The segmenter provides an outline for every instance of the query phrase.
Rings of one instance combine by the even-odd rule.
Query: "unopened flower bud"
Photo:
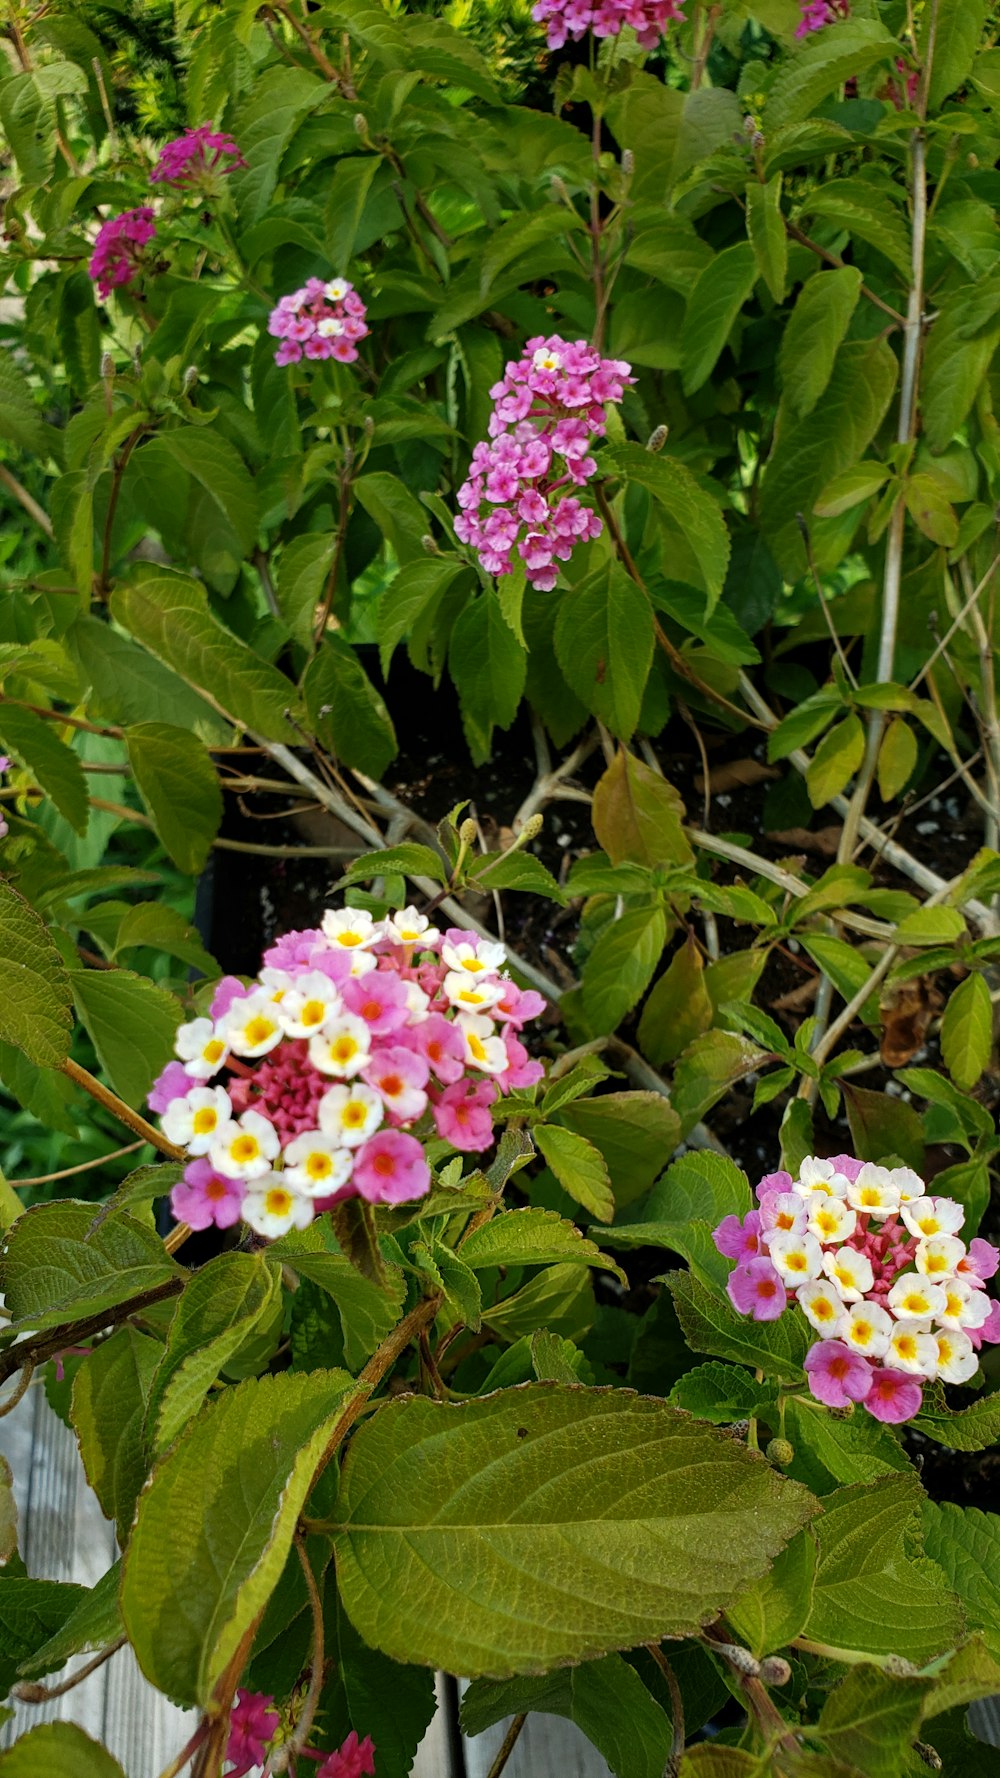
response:
[[[196,366],[190,366],[184,371],[183,384],[184,393],[188,393],[197,383],[199,379],[199,373]]]
[[[772,1439],[766,1447],[766,1457],[772,1463],[781,1467],[786,1468],[793,1462],[795,1453],[794,1448],[786,1438],[777,1437]]]
[[[553,175],[551,179],[551,188],[555,197],[561,201],[569,202],[569,197],[568,190],[562,178],[557,175]]]
[[[463,846],[469,846],[475,843],[477,836],[477,822],[471,818],[466,818],[461,824],[458,830],[459,839]]]
[[[826,1409],[831,1418],[838,1420],[848,1420],[853,1417],[855,1410],[855,1405],[853,1401],[849,1401],[842,1406],[833,1406]]]
[[[142,365],[142,351],[141,344],[137,344],[134,348],[133,353],[133,365],[136,376],[141,373]]]
[[[788,1661],[779,1656],[771,1655],[761,1661],[759,1677],[764,1684],[779,1687],[787,1684],[791,1677],[791,1667]]]
[[[935,1748],[928,1744],[918,1741],[913,1743],[913,1749],[922,1762],[932,1770],[940,1772],[943,1768],[943,1761]]]
[[[365,138],[368,134],[368,123],[364,114],[359,113],[354,116],[353,123],[354,129],[357,135]]]
[[[362,423],[362,429],[366,437],[370,438],[373,434],[375,429],[375,420],[370,414],[366,414]]]
[[[917,1675],[918,1669],[908,1658],[895,1654],[890,1654],[883,1663],[883,1671],[891,1677],[909,1678]]]
[[[647,442],[646,450],[651,453],[658,453],[662,448],[668,436],[668,425],[660,424],[651,433]]]
[[[424,534],[421,539],[421,545],[426,554],[432,555],[436,555],[440,553],[438,544],[432,535],[428,534]]]
[[[109,352],[104,352],[101,357],[100,366],[101,378],[107,381],[114,378],[115,372],[115,361],[113,355]]]
[[[760,1677],[760,1664],[749,1650],[739,1645],[724,1643],[726,1644],[715,1644],[717,1651],[722,1654],[732,1668],[747,1677],[754,1678]]]
[[[757,130],[757,124],[755,118],[748,114],[744,116],[743,123],[744,131],[747,136],[752,136]]]
[[[624,149],[621,161],[621,170],[623,175],[626,179],[630,179],[634,172],[634,155],[631,149]]]
[[[975,169],[979,167],[979,157],[973,152],[969,152],[967,156],[967,164],[970,168]]]
[[[539,812],[530,816],[524,823],[519,832],[518,838],[524,843],[530,843],[540,832],[544,824],[543,814]]]

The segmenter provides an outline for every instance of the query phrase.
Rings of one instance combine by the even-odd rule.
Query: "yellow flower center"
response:
[[[247,1042],[250,1046],[255,1047],[266,1042],[273,1035],[276,1028],[273,1022],[261,1014],[250,1019],[246,1025],[244,1035]]]
[[[365,1107],[360,1102],[350,1101],[345,1105],[342,1115],[342,1122],[345,1127],[354,1129],[362,1126],[365,1120]]]
[[[468,972],[473,974],[481,972],[484,966],[477,956],[462,960],[462,968]]]
[[[269,1190],[265,1197],[265,1208],[268,1214],[279,1216],[287,1215],[292,1205],[292,1196],[285,1188],[275,1187]]]
[[[337,1061],[343,1063],[349,1062],[355,1055],[358,1049],[357,1041],[349,1035],[343,1035],[335,1040],[331,1048],[332,1057]]]
[[[234,1160],[241,1163],[246,1163],[254,1160],[258,1157],[260,1150],[258,1141],[252,1134],[242,1133],[234,1139],[231,1145],[231,1155]]]
[[[346,931],[337,935],[337,942],[348,948],[352,948],[357,946],[362,943],[362,935],[353,931]]]
[[[332,1163],[329,1155],[322,1152],[314,1152],[308,1156],[305,1164],[307,1172],[312,1179],[317,1180],[328,1177],[332,1169]]]
[[[205,1046],[203,1052],[203,1058],[211,1064],[217,1063],[225,1052],[225,1045],[220,1039],[212,1038]]]
[[[218,1121],[218,1114],[214,1106],[198,1108],[194,1113],[192,1122],[194,1135],[204,1135],[210,1133],[215,1129]]]
[[[469,1049],[474,1058],[479,1061],[486,1061],[487,1052],[484,1045],[477,1035],[470,1033],[468,1037],[468,1043]]]
[[[305,1003],[302,1009],[301,1018],[302,1024],[309,1026],[322,1024],[326,1011],[326,1007],[324,1003],[318,1000],[312,1000]]]

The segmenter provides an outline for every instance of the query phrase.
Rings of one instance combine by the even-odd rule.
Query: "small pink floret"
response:
[[[871,1387],[864,1399],[865,1408],[879,1421],[890,1424],[897,1424],[910,1420],[918,1413],[922,1402],[922,1387],[920,1381],[912,1374],[900,1372],[882,1365],[874,1365],[872,1369]]]
[[[727,1291],[734,1306],[740,1313],[749,1314],[756,1320],[773,1320],[780,1317],[787,1305],[787,1294],[779,1274],[768,1258],[759,1254],[734,1270],[727,1282]]]
[[[811,1347],[804,1361],[811,1393],[820,1401],[829,1407],[842,1408],[853,1402],[866,1400],[872,1386],[872,1371],[866,1360],[840,1340],[832,1339],[819,1342]]]
[[[426,1195],[430,1185],[430,1170],[421,1144],[417,1139],[398,1130],[381,1129],[358,1148],[351,1183],[355,1193],[373,1203],[405,1203]]]

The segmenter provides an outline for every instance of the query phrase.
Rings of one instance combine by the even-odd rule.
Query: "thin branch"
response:
[[[667,1771],[673,1778],[684,1752],[686,1737],[683,1697],[676,1675],[661,1646],[655,1643],[647,1643],[647,1650],[660,1670],[667,1684],[671,1702],[672,1746]]]
[[[799,900],[809,893],[809,886],[778,865],[738,845],[696,828],[687,827],[686,832],[691,842],[699,848],[724,858],[755,874],[761,875]],[[838,918],[842,923],[867,936],[888,941],[892,937],[893,928],[885,923],[852,912],[846,908],[838,911]]]
[[[514,1717],[488,1773],[486,1778],[499,1778],[506,1766],[527,1720],[527,1712]]]
[[[210,1725],[209,1718],[203,1718],[181,1751],[168,1765],[160,1775],[160,1778],[177,1778],[207,1737]]]
[[[183,1161],[187,1159],[185,1151],[172,1143],[144,1118],[71,1058],[67,1057],[58,1067],[76,1085],[81,1087],[119,1121],[172,1160]]]
[[[796,225],[785,219],[785,230],[789,237],[807,248],[827,263],[839,269],[845,269],[847,264],[842,257],[823,247],[812,239]],[[866,284],[862,283],[859,288],[862,295],[875,306],[888,315],[901,327],[905,326],[905,317],[871,290]]]
[[[165,1299],[180,1293],[186,1281],[184,1275],[178,1275],[123,1303],[100,1310],[89,1316],[67,1321],[58,1327],[19,1341],[0,1354],[0,1384],[27,1365],[37,1366],[55,1356],[69,1345],[81,1344],[92,1335],[103,1332],[106,1328],[119,1325]]]
[[[11,1695],[23,1702],[38,1704],[49,1702],[66,1694],[96,1671],[127,1643],[127,1637],[123,1635],[103,1649],[65,1680],[52,1686],[27,1681],[14,1685]]]
[[[143,1139],[88,1161],[45,1175],[19,1179],[12,1179],[7,1182],[17,1189],[24,1187],[45,1184],[98,1168],[109,1162],[133,1153],[147,1144]]]
[[[962,626],[967,615],[974,607],[994,576],[1000,563],[1000,555],[996,555],[982,578],[967,596],[960,610],[945,633],[937,642],[934,649],[922,666],[915,679],[911,681],[909,689],[915,692],[941,656],[957,630]]]
[[[15,1409],[26,1393],[31,1383],[36,1368],[33,1364],[27,1362],[12,1393],[0,1406],[0,1418],[4,1417]]]
[[[321,1694],[324,1674],[324,1626],[323,1603],[307,1553],[304,1536],[297,1530],[295,1537],[295,1545],[305,1580],[311,1613],[313,1642],[309,1686],[293,1733],[282,1746],[286,1760],[304,1750],[308,1744]]]
[[[0,483],[7,487],[25,511],[46,535],[51,540],[55,536],[49,517],[19,480],[4,464],[0,463]]]
[[[283,858],[330,858],[341,861],[347,861],[359,857],[359,847],[305,846],[301,847],[239,841],[218,836],[212,843],[213,848],[246,854]]]

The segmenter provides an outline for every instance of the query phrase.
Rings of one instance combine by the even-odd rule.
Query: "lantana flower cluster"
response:
[[[996,1273],[1000,1254],[992,1244],[976,1237],[967,1244],[958,1237],[965,1218],[962,1206],[948,1197],[928,1195],[923,1180],[908,1167],[885,1168],[843,1154],[827,1159],[806,1156],[795,1179],[786,1171],[765,1176],[755,1190],[760,1206],[741,1219],[728,1215],[712,1233],[717,1250],[738,1262],[726,1285],[735,1309],[758,1320],[775,1320],[794,1305],[819,1337],[804,1359],[811,1393],[825,1405],[838,1408],[859,1402],[880,1422],[901,1423],[919,1412],[924,1382],[966,1383],[976,1374],[982,1341],[1000,1342],[1000,1305],[988,1297],[985,1283]]]
[[[457,535],[477,551],[484,570],[494,576],[513,572],[512,552],[516,544],[529,582],[542,591],[555,587],[559,562],[568,560],[576,544],[601,535],[601,519],[568,490],[585,486],[597,469],[591,446],[605,431],[605,403],[621,401],[626,385],[634,382],[628,362],[606,359],[584,341],[568,342],[556,335],[529,339],[521,358],[507,364],[503,379],[489,390],[495,407],[488,423],[490,438],[475,445],[467,478],[456,496],[461,511],[454,524]]]
[[[150,175],[150,184],[165,184],[177,190],[194,190],[204,194],[214,190],[217,177],[248,166],[234,138],[215,131],[208,122],[165,144]],[[144,251],[156,233],[155,210],[144,204],[105,221],[99,229],[88,268],[89,276],[97,284],[99,297],[104,301],[113,290],[128,285],[150,265]]]
[[[167,1064],[148,1099],[170,1141],[184,1149],[189,1160],[171,1198],[174,1215],[195,1229],[246,1222],[260,1236],[274,1238],[310,1224],[318,1213],[351,1196],[389,1205],[418,1199],[429,1190],[430,1172],[422,1139],[436,1134],[460,1151],[481,1152],[493,1143],[492,1107],[499,1094],[536,1083],[544,1072],[520,1041],[521,1028],[544,1009],[545,1000],[503,975],[504,947],[460,928],[441,931],[410,906],[382,920],[353,908],[326,912],[321,928],[287,933],[265,952],[260,973],[250,984],[225,976],[214,993],[209,1015],[180,1026],[175,1045],[178,1060]]]
[[[280,298],[268,320],[268,332],[280,341],[274,361],[281,366],[300,361],[304,357],[321,360],[332,358],[342,363],[355,362],[358,357],[357,345],[370,331],[366,324],[366,306],[350,282],[340,276],[327,281],[314,277],[298,290]]]
[[[800,0],[801,17],[795,33],[797,39],[802,39],[811,33],[824,28],[838,19],[850,17],[849,0]]]
[[[271,1695],[241,1691],[231,1713],[229,1737],[226,1750],[227,1778],[244,1778],[255,1769],[264,1767],[281,1726],[281,1716]],[[374,1745],[369,1735],[361,1741],[352,1729],[340,1749],[326,1756],[315,1750],[303,1749],[298,1757],[319,1762],[314,1778],[375,1778]]]
[[[561,48],[569,38],[578,42],[589,30],[598,38],[617,36],[625,25],[635,29],[640,46],[648,51],[655,48],[671,22],[684,22],[683,0],[538,0],[532,10],[533,20],[546,26],[548,47]]]

